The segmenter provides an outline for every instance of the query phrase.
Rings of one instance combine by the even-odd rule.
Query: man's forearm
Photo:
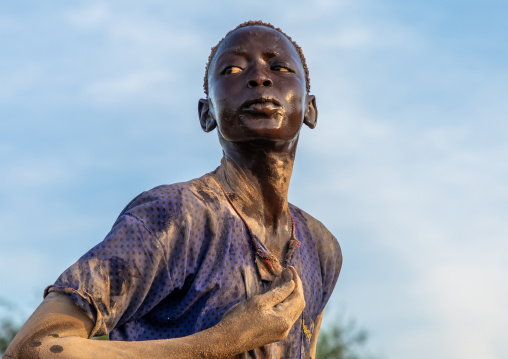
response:
[[[150,357],[171,358],[194,358],[205,357],[216,358],[229,357],[241,352],[249,344],[238,341],[225,345],[231,336],[229,330],[239,332],[243,328],[235,328],[237,321],[233,321],[229,326],[219,325],[183,338],[132,342],[102,341],[88,339],[94,324],[79,307],[74,304],[67,296],[56,293],[50,293],[21,329],[8,348],[3,358],[7,359],[36,358],[142,358]]]
[[[20,346],[10,348],[5,354],[4,359],[59,358],[79,359],[90,358],[122,358],[126,359],[151,358],[177,358],[181,359],[192,358],[227,358],[248,350],[237,340],[233,341],[228,336],[221,332],[221,327],[216,326],[183,338],[131,342],[91,340],[86,338],[72,337],[56,338],[48,334],[43,337],[34,338]]]

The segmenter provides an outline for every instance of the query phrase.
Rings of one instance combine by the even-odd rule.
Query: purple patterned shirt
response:
[[[225,197],[213,173],[188,182],[160,186],[141,194],[127,205],[104,240],[89,251],[63,273],[46,291],[66,293],[96,324],[90,336],[109,334],[111,340],[136,341],[182,337],[204,330],[217,324],[227,310],[237,303],[257,294],[264,293],[270,288],[271,282],[262,278],[263,266],[255,253],[254,244],[264,245],[255,237],[253,241],[245,224]],[[302,316],[295,323],[286,339],[243,354],[238,358],[308,358],[316,317],[324,308],[333,290],[341,268],[342,256],[338,242],[322,224],[295,206],[289,205],[295,224],[295,236],[301,244],[287,264],[294,266],[302,281],[306,303]]]

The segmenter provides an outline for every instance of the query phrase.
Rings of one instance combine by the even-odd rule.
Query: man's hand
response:
[[[238,346],[239,353],[274,342],[279,341],[286,338],[291,328],[301,314],[305,306],[305,302],[301,280],[293,267],[283,270],[282,277],[277,279],[271,289],[264,294],[256,295],[232,307],[225,315],[216,327],[225,333],[225,337],[234,340],[234,345]],[[230,337],[234,333],[234,339]]]

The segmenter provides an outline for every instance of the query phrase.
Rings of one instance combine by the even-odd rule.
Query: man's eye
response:
[[[272,67],[272,70],[282,72],[290,72],[292,71],[288,68],[283,66],[276,66]]]
[[[243,71],[243,69],[239,67],[235,66],[229,66],[231,67],[227,67],[223,72],[225,74],[235,74]]]

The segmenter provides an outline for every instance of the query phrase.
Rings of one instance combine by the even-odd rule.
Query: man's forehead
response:
[[[278,31],[264,26],[257,25],[253,26],[248,26],[235,30],[226,37],[224,39],[220,45],[217,52],[222,52],[226,50],[229,52],[239,53],[243,51],[250,41],[263,41],[268,52],[279,52],[282,50],[296,53],[296,49],[290,40],[284,35]]]

